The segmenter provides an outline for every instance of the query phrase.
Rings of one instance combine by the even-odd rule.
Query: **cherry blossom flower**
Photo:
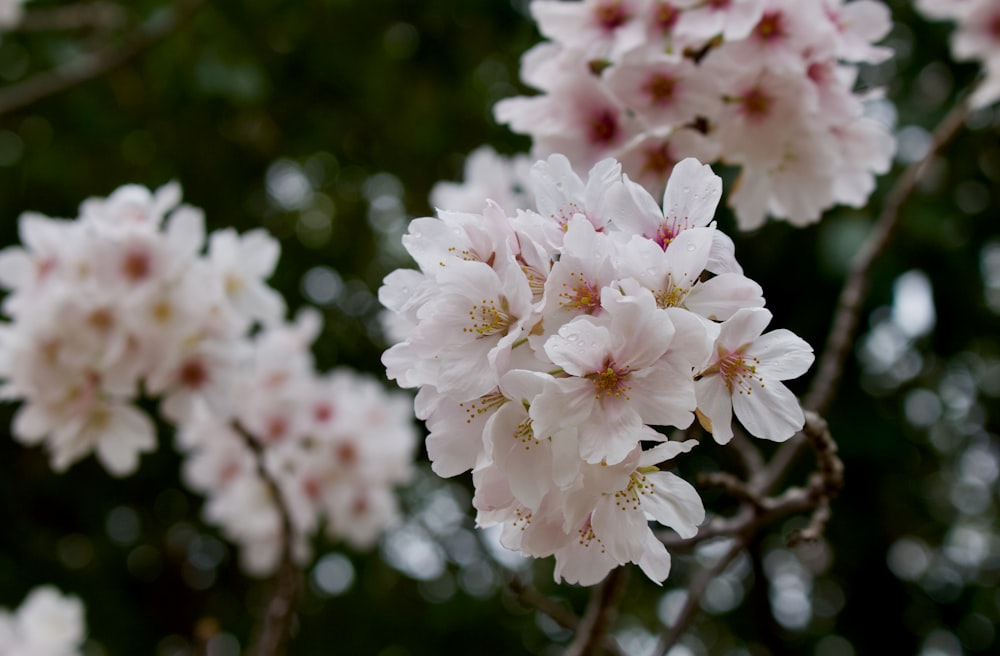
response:
[[[76,656],[81,654],[86,631],[83,604],[77,597],[63,594],[49,584],[32,590],[17,610],[12,613],[0,608],[0,654],[7,656],[23,655],[38,656]]]
[[[699,419],[721,445],[732,439],[732,417],[733,413],[753,436],[781,442],[788,439],[804,426],[804,416],[800,406],[792,393],[781,381],[801,376],[813,362],[812,349],[805,341],[784,329],[761,334],[773,316],[765,308],[747,308],[738,311],[720,327],[714,353],[707,366],[701,370],[696,385]]]

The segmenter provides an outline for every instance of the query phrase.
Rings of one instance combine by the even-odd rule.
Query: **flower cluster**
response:
[[[203,409],[181,428],[178,442],[187,455],[183,473],[189,486],[209,497],[204,510],[207,521],[220,526],[227,537],[241,546],[242,563],[248,571],[263,574],[273,571],[279,562],[283,531],[281,511],[258,468],[263,468],[277,485],[289,513],[296,557],[306,558],[309,539],[322,525],[332,540],[344,540],[358,548],[368,548],[399,515],[392,487],[410,479],[416,437],[409,397],[388,394],[375,380],[341,368],[321,377],[316,374],[309,348],[321,329],[318,313],[303,311],[294,324],[274,326],[258,334],[253,341],[253,368],[236,382],[234,414],[227,422]],[[264,455],[259,462],[254,450]]]
[[[82,643],[85,637],[84,610],[83,604],[75,597],[63,595],[52,586],[41,586],[32,591],[17,610],[12,613],[0,608],[0,656],[75,656],[81,653]]]
[[[960,60],[980,61],[984,69],[984,78],[971,97],[970,102],[974,108],[984,107],[1000,99],[1000,4],[993,0],[918,0],[917,7],[931,19],[947,19],[957,22],[958,28],[951,39],[951,47],[954,57]]]
[[[206,239],[202,212],[189,206],[179,206],[180,188],[170,184],[153,193],[138,186],[124,186],[107,198],[84,201],[77,220],[58,220],[34,214],[23,214],[18,228],[23,245],[0,251],[0,284],[11,291],[1,308],[12,320],[0,328],[0,376],[4,398],[25,401],[14,419],[13,436],[27,444],[45,444],[58,472],[95,450],[100,462],[114,475],[128,475],[137,469],[139,453],[155,448],[154,423],[135,403],[141,389],[148,395],[162,397],[161,412],[174,423],[188,419],[196,402],[207,401],[224,414],[230,401],[232,382],[245,362],[244,337],[255,320],[279,321],[285,310],[280,296],[262,282],[274,269],[279,251],[278,244],[261,230],[240,237],[231,229],[212,234],[207,254],[202,254]]]
[[[521,78],[543,94],[502,100],[494,107],[497,120],[533,138],[533,155],[540,157],[557,152],[567,155],[579,173],[608,155],[617,158],[631,177],[658,196],[674,164],[687,156],[741,167],[740,181],[730,199],[742,229],[757,228],[769,214],[801,226],[818,220],[824,210],[838,203],[863,206],[874,187],[874,175],[888,170],[895,141],[882,125],[863,115],[863,96],[853,92],[859,62],[881,62],[890,52],[874,45],[892,26],[886,6],[871,0],[733,0],[719,3],[696,0],[584,0],[577,2],[534,0],[529,6],[542,34],[549,39],[524,54]]]
[[[158,399],[160,415],[178,428],[178,444],[185,453],[185,482],[208,497],[206,516],[243,548],[243,562],[249,570],[263,574],[275,568],[283,537],[282,513],[267,480],[276,481],[303,557],[306,538],[324,523],[329,536],[367,547],[397,513],[391,487],[407,478],[416,438],[408,402],[391,396],[376,382],[344,370],[318,377],[309,350],[320,329],[318,314],[305,312],[293,326],[284,324],[284,300],[263,281],[273,273],[279,254],[279,244],[261,229],[241,235],[228,228],[206,236],[202,212],[180,203],[180,188],[172,183],[153,193],[137,185],[122,187],[107,198],[84,201],[76,220],[58,220],[26,213],[19,222],[22,245],[0,251],[0,284],[12,291],[1,306],[11,321],[0,326],[0,391],[6,399],[24,401],[12,424],[14,437],[24,443],[45,445],[55,470],[61,471],[92,452],[113,475],[124,476],[137,470],[140,453],[156,448],[155,424],[139,405],[143,397]]]
[[[759,285],[743,275],[731,240],[715,228],[713,216],[722,192],[721,179],[693,158],[678,163],[665,189],[662,207],[643,187],[622,175],[620,163],[608,158],[595,164],[584,182],[564,156],[554,155],[533,165],[530,185],[536,209],[507,212],[490,200],[480,214],[439,210],[438,217],[414,219],[403,242],[420,269],[391,272],[380,291],[380,299],[405,328],[402,340],[382,356],[389,376],[402,386],[419,388],[414,407],[429,429],[426,445],[435,473],[449,477],[472,469],[479,526],[503,524],[503,544],[532,557],[556,556],[556,578],[592,585],[618,564],[636,563],[656,582],[669,574],[670,556],[646,523],[649,517],[689,538],[705,518],[701,499],[691,485],[657,465],[693,448],[697,440],[673,440],[655,427],[687,429],[697,417],[721,444],[731,439],[733,414],[756,436],[779,441],[789,438],[803,425],[803,413],[795,397],[780,381],[801,375],[813,361],[811,347],[785,329],[762,333],[770,319]]]

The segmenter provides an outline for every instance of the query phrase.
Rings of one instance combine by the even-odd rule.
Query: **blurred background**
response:
[[[17,217],[26,210],[73,218],[81,201],[132,182],[154,188],[177,179],[187,202],[205,210],[209,229],[266,227],[284,249],[273,282],[293,309],[307,303],[321,308],[327,323],[315,349],[320,370],[345,364],[384,378],[376,291],[387,272],[410,263],[399,242],[410,218],[429,215],[428,194],[435,181],[461,179],[464,155],[485,142],[506,153],[525,152],[531,144],[494,123],[490,108],[500,98],[530,91],[517,80],[519,55],[539,40],[523,0],[213,0],[167,37],[108,74],[0,117],[0,246],[17,243]],[[829,420],[846,465],[846,483],[823,542],[788,550],[783,537],[804,523],[801,517],[773,527],[709,587],[701,616],[673,656],[795,654],[841,656],[860,654],[984,655],[1000,651],[1000,524],[1000,229],[1000,112],[980,110],[931,170],[878,266],[857,342]],[[199,518],[202,500],[182,487],[169,427],[162,425],[160,449],[144,457],[138,475],[117,481],[90,458],[55,476],[43,452],[0,438],[0,607],[16,607],[31,588],[47,582],[82,598],[87,607],[88,655],[236,656],[245,646],[268,583],[241,575],[234,549]],[[552,585],[550,562],[526,562],[496,546],[495,535],[472,528],[469,479],[438,480],[421,452],[421,474],[400,496],[408,518],[370,554],[318,540],[289,653],[413,656],[447,653],[558,654],[570,636],[546,617],[519,603],[506,585],[514,572],[581,613],[588,591]],[[899,170],[924,154],[933,127],[976,74],[976,66],[949,63],[949,25],[925,23],[905,1],[889,2],[897,24],[887,41],[897,57],[862,72],[862,84],[887,89],[872,109],[900,138],[896,165],[865,210],[836,209],[810,229],[771,223],[752,234],[738,234],[728,209],[719,212],[719,225],[734,238],[746,274],[761,283],[776,321],[821,349],[844,274]],[[0,93],[103,48],[127,48],[139,25],[161,26],[174,2],[134,0],[116,7],[106,25],[0,34]],[[663,589],[633,575],[615,634],[628,654],[647,654],[683,599],[687,577],[719,554],[719,544],[706,544],[693,554],[679,555]],[[684,475],[728,467],[728,456],[707,445],[682,464]],[[728,501],[706,491],[706,506],[725,513]],[[0,405],[0,430],[7,432],[15,407]],[[35,0],[30,11],[70,4]],[[813,464],[805,457],[797,476],[804,477]],[[804,392],[809,374],[792,387]]]

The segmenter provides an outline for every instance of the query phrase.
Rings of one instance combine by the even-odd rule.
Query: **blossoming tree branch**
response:
[[[823,417],[835,395],[853,342],[873,263],[889,243],[903,208],[930,164],[962,126],[968,112],[1000,100],[1000,7],[991,0],[921,1],[927,17],[955,21],[954,57],[982,62],[984,75],[935,131],[925,154],[897,177],[833,311],[829,337],[814,368],[814,349],[767,309],[764,290],[740,264],[737,245],[715,222],[720,202],[732,208],[740,231],[756,230],[769,219],[806,227],[837,205],[864,207],[892,161],[896,140],[868,109],[883,91],[858,88],[858,67],[893,57],[880,42],[893,26],[888,7],[874,0],[532,0],[529,10],[544,40],[523,55],[521,78],[537,94],[501,100],[493,109],[497,121],[531,138],[531,154],[505,157],[485,146],[468,156],[464,182],[438,184],[431,197],[438,214],[413,220],[402,244],[417,266],[390,272],[378,292],[391,345],[381,358],[389,379],[417,393],[413,401],[350,369],[318,374],[309,349],[321,332],[319,314],[308,309],[287,321],[285,300],[266,283],[278,264],[279,243],[262,230],[206,232],[202,211],[181,203],[181,186],[123,186],[106,198],[88,198],[73,219],[54,219],[28,211],[19,218],[20,245],[0,251],[4,322],[0,328],[2,397],[19,405],[11,429],[19,443],[45,449],[55,473],[93,455],[112,477],[142,475],[142,457],[161,441],[151,413],[171,427],[186,486],[205,497],[204,519],[238,547],[243,569],[252,576],[275,576],[252,652],[280,654],[288,641],[302,576],[316,534],[366,550],[400,517],[394,490],[412,478],[415,438],[413,414],[427,425],[425,448],[435,475],[471,477],[477,527],[499,527],[502,545],[527,557],[553,560],[555,581],[594,588],[582,617],[567,611],[517,577],[510,590],[575,633],[568,654],[622,653],[610,630],[632,564],[657,586],[671,575],[671,555],[713,540],[725,545],[720,555],[689,580],[684,603],[655,646],[657,655],[671,650],[693,621],[707,586],[756,536],[792,514],[806,517],[802,528],[786,538],[793,543],[820,538],[845,478],[835,439]],[[79,654],[84,632],[82,603],[40,583],[18,610],[0,612],[0,654]],[[61,71],[0,92],[0,114],[63,91],[136,57],[190,18],[201,3],[191,1],[173,21],[152,27],[121,51],[110,50],[77,71]],[[107,29],[123,19],[112,5],[27,11],[19,0],[0,0],[0,29]],[[674,472],[693,452],[706,449],[730,450],[742,471],[702,471],[690,482]],[[732,499],[732,513],[706,508],[701,493],[713,487]],[[785,479],[808,450],[815,464],[804,483],[790,486]],[[803,401],[785,383],[811,376]],[[737,176],[728,189],[715,171],[723,167]],[[766,459],[758,441],[783,443]]]
[[[807,226],[836,204],[866,205],[878,175],[888,171],[896,143],[886,127],[866,114],[865,105],[879,90],[856,91],[858,64],[882,62],[893,53],[876,44],[892,27],[887,6],[869,0],[686,2],[587,0],[578,3],[535,0],[530,9],[545,40],[523,56],[521,76],[539,95],[502,100],[494,109],[497,120],[532,138],[532,157],[503,158],[484,148],[469,156],[464,184],[440,184],[433,197],[439,216],[415,220],[403,242],[420,269],[397,271],[387,277],[379,299],[397,315],[398,341],[383,357],[389,377],[417,390],[416,413],[428,426],[427,449],[435,472],[447,477],[472,470],[478,526],[503,525],[503,545],[535,558],[554,557],[556,580],[607,588],[595,592],[585,618],[561,622],[577,633],[568,653],[589,654],[610,646],[605,639],[621,580],[618,568],[632,562],[657,584],[670,574],[669,546],[683,550],[707,539],[729,538],[725,553],[690,584],[684,605],[655,650],[666,654],[692,621],[706,585],[738,555],[757,532],[790,513],[810,513],[811,520],[790,542],[818,539],[844,478],[836,444],[820,414],[832,400],[851,343],[872,260],[878,255],[927,164],[959,128],[969,109],[964,102],[944,121],[926,155],[902,175],[847,282],[805,409],[781,381],[802,376],[813,362],[812,347],[786,329],[766,330],[772,319],[761,288],[740,267],[733,243],[713,222],[723,183],[703,161],[737,167],[740,175],[727,197],[742,230],[755,229],[768,217]],[[981,32],[1000,18],[1000,10],[986,2],[927,3],[929,14],[966,19],[955,40],[956,56],[986,60],[988,78],[970,98],[974,107],[996,101],[997,35]],[[742,503],[738,514],[709,520],[696,488],[671,472],[671,461],[699,446],[699,431],[738,451],[744,475],[705,471],[697,482],[721,488]],[[817,467],[806,485],[776,492],[805,443],[813,446]],[[768,463],[746,435],[787,444]]]

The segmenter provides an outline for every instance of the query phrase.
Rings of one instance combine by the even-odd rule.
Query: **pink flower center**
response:
[[[204,363],[198,359],[188,359],[181,367],[178,374],[178,379],[182,386],[194,389],[198,389],[206,385],[209,380],[209,376],[208,371]]]
[[[502,406],[508,400],[498,391],[494,391],[472,402],[467,403],[465,402],[459,403],[459,408],[465,411],[467,416],[466,423],[470,424],[484,415]]]
[[[588,548],[596,541],[602,553],[606,552],[604,546],[593,530],[590,514],[588,516],[582,525],[578,530],[579,543],[580,545]]]
[[[665,178],[670,172],[677,161],[672,155],[666,143],[648,148],[644,151],[644,157],[642,169],[643,173]]]
[[[597,23],[602,29],[608,32],[612,32],[627,22],[630,18],[621,2],[609,2],[598,5],[594,9],[594,16]]]
[[[619,131],[618,121],[616,114],[610,110],[602,110],[591,117],[589,124],[589,139],[592,144],[610,145],[617,138]]]
[[[561,306],[577,312],[592,315],[600,309],[600,292],[595,284],[585,279],[581,273],[571,272],[570,277],[575,279],[576,283],[572,288],[569,287],[570,283],[563,283],[564,291],[559,294]]]
[[[755,28],[754,33],[761,41],[767,42],[771,42],[786,36],[786,32],[784,24],[784,15],[780,12],[769,12],[764,14],[760,21]]]
[[[758,87],[754,87],[741,98],[742,109],[745,115],[751,119],[764,119],[770,112],[773,105],[773,98],[768,95]]]
[[[646,82],[642,87],[642,91],[649,96],[651,104],[655,106],[664,107],[669,105],[674,101],[677,85],[677,81],[674,77],[664,73],[654,73]]]
[[[668,2],[657,3],[653,19],[654,23],[662,32],[666,33],[672,31],[680,15],[680,11],[674,6]]]
[[[336,457],[340,463],[346,466],[350,466],[356,463],[358,459],[358,454],[357,447],[351,442],[343,442],[336,447]]]
[[[314,407],[314,419],[319,423],[324,423],[330,420],[333,416],[333,406],[328,402],[321,402]]]
[[[125,278],[132,282],[139,282],[149,277],[152,271],[152,264],[150,255],[146,250],[133,249],[126,253],[121,265],[121,271]]]
[[[497,299],[482,299],[481,303],[473,304],[468,313],[470,325],[463,328],[463,332],[483,337],[506,333],[513,320],[510,314],[506,299],[500,298],[500,307],[497,307]]]
[[[286,418],[281,416],[272,416],[267,422],[265,429],[265,437],[268,442],[277,442],[284,438],[288,432],[289,428],[289,424]]]
[[[539,440],[535,438],[531,419],[529,417],[519,424],[512,436],[523,445],[524,450],[529,451],[532,446],[536,446],[540,444]]]
[[[707,4],[711,9],[716,10],[723,10],[728,9],[731,4],[731,0],[709,0]]]
[[[624,396],[625,400],[629,400],[628,392],[630,388],[628,381],[631,371],[627,368],[618,368],[613,362],[608,362],[603,371],[599,371],[589,375],[588,378],[591,378],[596,392],[595,398],[600,399],[602,396],[606,398],[611,397],[619,398]]]
[[[761,361],[755,357],[745,355],[744,347],[731,352],[725,352],[720,349],[719,370],[728,391],[733,395],[735,387],[736,393],[750,395],[752,391],[751,381],[755,379],[764,387],[763,379],[755,372]]]

